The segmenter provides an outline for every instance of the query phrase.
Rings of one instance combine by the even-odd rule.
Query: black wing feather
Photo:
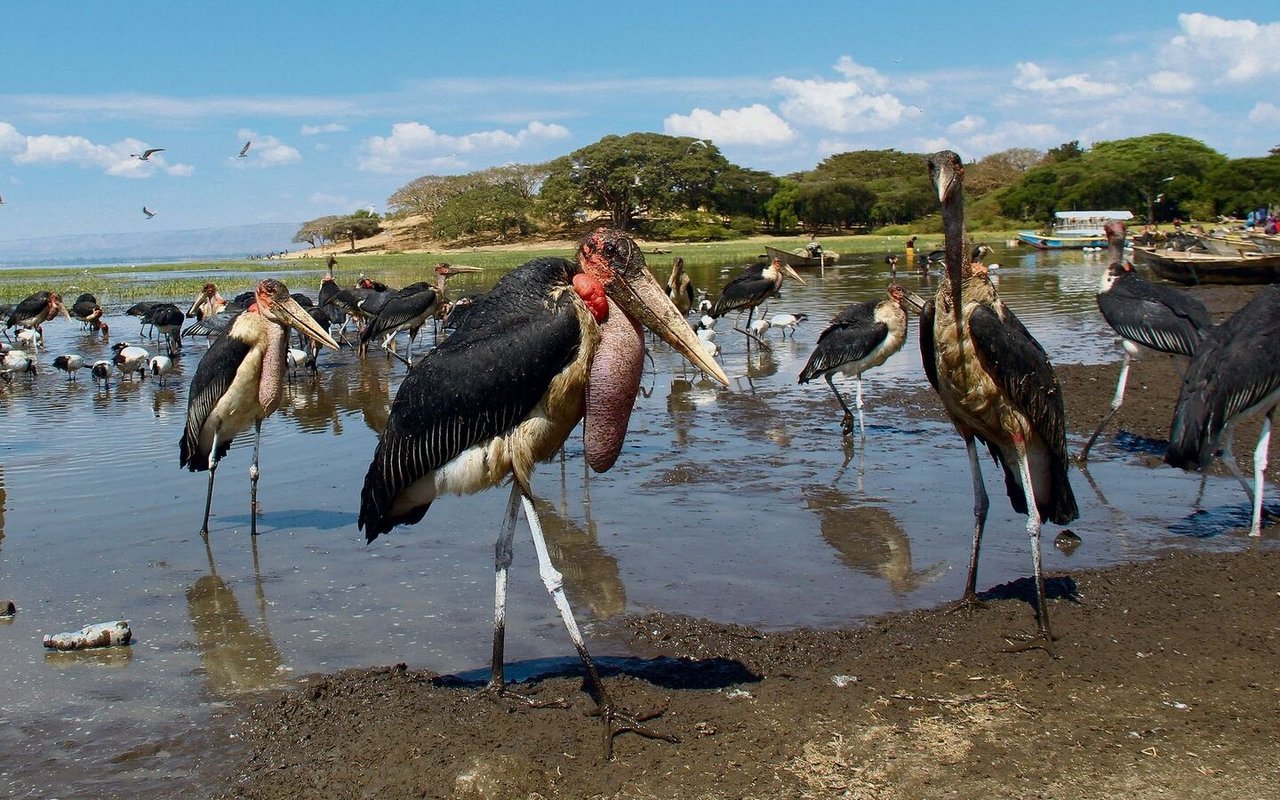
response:
[[[941,390],[936,360],[936,344],[934,336],[934,326],[936,314],[935,304],[933,298],[927,298],[919,312],[919,341],[923,367],[929,382],[936,392]]]
[[[879,301],[868,301],[851,305],[840,313],[820,336],[814,350],[799,377],[799,382],[804,383],[834,368],[864,358],[883,342],[888,334],[888,326],[875,320],[874,311]]]
[[[414,288],[407,287],[402,289],[385,303],[374,318],[366,326],[361,335],[361,341],[367,343],[377,336],[401,327],[426,313],[436,301],[436,293],[434,289],[424,285]]]
[[[190,385],[186,425],[180,443],[180,465],[194,472],[208,470],[211,454],[200,449],[200,430],[219,400],[230,388],[238,368],[251,349],[249,344],[231,336],[223,336],[216,339],[202,358]],[[232,439],[218,441],[216,457],[221,458],[230,449]]]
[[[428,508],[424,506],[394,517],[390,510],[401,491],[471,447],[511,430],[537,405],[554,377],[577,356],[581,333],[571,299],[566,293],[553,303],[549,294],[556,285],[566,286],[574,265],[563,259],[537,259],[512,271],[475,302],[455,332],[410,369],[392,404],[388,423],[365,477],[358,523],[370,541],[398,524],[420,521]]]
[[[760,271],[753,270],[738,276],[726,285],[710,311],[710,316],[717,318],[731,311],[755,305],[761,297],[773,292],[776,287],[772,281],[762,275]]]
[[[1150,283],[1135,276],[1129,279],[1122,278],[1113,285],[1110,291],[1101,293],[1097,297],[1098,308],[1108,323],[1120,336],[1149,348],[1163,352],[1191,356],[1213,324],[1205,306],[1194,298],[1170,287]]]

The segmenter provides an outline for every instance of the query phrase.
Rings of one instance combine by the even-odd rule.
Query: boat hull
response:
[[[798,254],[765,245],[766,257],[770,259],[777,258],[786,264],[794,268],[803,267],[818,267],[834,265],[838,259],[838,254],[832,253],[824,253],[821,259]]]
[[[1042,234],[1032,231],[1018,231],[1018,239],[1038,249],[1080,249],[1106,246],[1106,240],[1105,235],[1098,236],[1088,235],[1050,235]]]
[[[1229,256],[1173,251],[1162,251],[1147,247],[1134,247],[1135,264],[1151,269],[1160,278],[1186,285],[1211,284],[1231,284],[1238,285],[1280,283],[1280,254],[1264,255]]]

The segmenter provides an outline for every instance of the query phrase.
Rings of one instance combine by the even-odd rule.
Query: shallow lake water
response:
[[[0,791],[19,797],[165,795],[178,783],[197,795],[219,768],[204,726],[231,698],[287,683],[307,673],[402,662],[442,672],[485,669],[489,657],[493,590],[492,548],[508,490],[439,499],[422,522],[366,545],[356,526],[359,488],[405,366],[379,355],[360,362],[350,350],[322,355],[319,376],[299,375],[279,412],[263,425],[260,537],[248,536],[248,472],[253,437],[241,435],[218,473],[208,547],[198,534],[207,476],[178,469],[178,442],[184,422],[188,384],[206,344],[192,339],[165,387],[152,378],[97,388],[86,370],[74,384],[50,365],[62,351],[102,358],[108,346],[65,319],[45,325],[48,341],[35,382],[19,375],[0,397],[0,599],[13,598],[20,612],[0,628]],[[881,296],[889,275],[877,258],[806,274],[808,286],[788,285],[768,311],[809,314],[792,337],[769,332],[773,350],[763,352],[720,321],[721,361],[733,385],[722,389],[699,377],[664,345],[654,346],[622,456],[609,474],[588,476],[576,432],[562,458],[540,466],[534,482],[546,533],[593,653],[624,655],[590,634],[594,622],[653,609],[772,629],[855,625],[868,615],[940,604],[961,594],[970,544],[972,495],[964,446],[952,428],[879,401],[885,389],[924,385],[913,320],[905,349],[865,379],[867,437],[850,449],[841,443],[839,409],[823,381],[799,387],[795,378],[829,317],[849,302]],[[1073,471],[1082,518],[1071,526],[1084,543],[1071,557],[1048,545],[1059,528],[1045,526],[1045,565],[1051,572],[1142,558],[1169,546],[1226,547],[1169,533],[1171,522],[1190,514],[1201,480],[1172,469],[1149,470],[1106,437],[1095,452],[1091,473],[1107,502]],[[1057,363],[1119,363],[1119,349],[1094,306],[1100,256],[997,251],[999,290]],[[572,647],[539,579],[524,522],[517,533],[507,624],[508,663],[573,657]],[[983,461],[992,503],[979,578],[981,589],[1030,574],[1024,520],[1010,510],[995,466]],[[129,619],[136,639],[131,647],[65,655],[44,650],[41,635],[112,619]],[[1202,503],[1208,507],[1242,504],[1234,481],[1210,479]],[[692,277],[715,296],[737,267],[699,266]],[[112,339],[138,341],[138,322],[113,308]],[[290,289],[315,294],[318,279],[290,274]],[[904,271],[898,277],[921,294],[933,291],[927,279]],[[1088,432],[1069,420],[1073,453]],[[665,277],[670,256],[652,256],[650,266]]]

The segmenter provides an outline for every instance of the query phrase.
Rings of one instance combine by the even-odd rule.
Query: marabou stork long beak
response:
[[[918,313],[924,310],[926,303],[924,299],[917,294],[908,290],[904,295],[904,300],[912,307],[914,311]]]
[[[444,274],[449,275],[468,273],[475,273],[484,272],[483,268],[470,266],[450,265],[445,269]]]
[[[321,344],[329,347],[335,350],[339,350],[339,346],[329,333],[314,320],[298,302],[290,297],[273,300],[272,307],[277,313],[281,322],[298,330],[306,336]]]
[[[704,349],[684,316],[678,310],[647,268],[637,273],[626,277],[619,276],[613,283],[606,286],[606,292],[634,319],[639,321],[673,347],[706,374],[727,387],[730,382],[721,367]]]
[[[782,266],[784,274],[800,283],[802,285],[807,285],[807,283],[795,269],[783,261]]]

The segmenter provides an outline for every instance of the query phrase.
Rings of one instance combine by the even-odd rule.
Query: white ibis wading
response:
[[[609,469],[619,454],[642,373],[644,346],[640,323],[655,332],[710,376],[727,385],[723,372],[702,349],[692,331],[647,268],[638,245],[620,232],[600,228],[582,241],[575,260],[539,258],[514,269],[475,302],[454,333],[411,367],[393,402],[386,427],[365,477],[358,524],[370,542],[397,525],[418,523],[441,493],[472,494],[512,479],[510,499],[496,545],[495,623],[489,693],[506,694],[503,666],[506,584],[517,512],[522,503],[530,527],[542,577],[585,667],[587,684],[602,717],[606,758],[615,736],[628,730],[649,737],[672,739],[615,709],[606,693],[565,596],[560,575],[549,556],[534,505],[530,482],[536,463],[553,457],[583,416],[586,462],[597,471]]]
[[[848,436],[853,432],[854,415],[834,384],[833,377],[838,374],[853,376],[856,382],[856,404],[859,428],[864,430],[863,419],[862,373],[883,363],[904,345],[907,329],[907,317],[904,307],[906,292],[902,286],[895,283],[887,287],[888,298],[852,304],[838,314],[820,336],[813,352],[799,376],[799,383],[804,384],[821,375],[828,383],[845,413],[842,422],[843,435]]]
[[[227,453],[235,436],[253,426],[255,437],[253,462],[250,471],[251,493],[251,535],[256,535],[258,462],[262,421],[278,408],[284,393],[289,327],[294,327],[335,350],[338,344],[290,297],[286,286],[278,280],[267,279],[258,283],[252,308],[238,315],[229,331],[214,341],[199,363],[190,386],[186,426],[180,443],[180,465],[192,471],[210,471],[201,534],[206,537],[216,468],[221,458]]]
[[[767,343],[749,330],[755,308],[779,293],[785,275],[803,284],[807,283],[792,267],[778,258],[773,258],[767,266],[751,265],[725,286],[708,313],[713,318],[718,318],[732,311],[748,310],[747,330],[735,325],[736,330],[755,340],[764,348],[768,348]]]
[[[1190,357],[1212,327],[1212,320],[1207,310],[1199,300],[1174,288],[1142,279],[1124,258],[1125,228],[1122,222],[1110,221],[1104,227],[1109,247],[1109,266],[1101,277],[1097,303],[1105,320],[1121,338],[1124,358],[1111,406],[1081,451],[1080,459],[1083,464],[1101,432],[1118,411],[1123,401],[1131,360],[1145,350]]]
[[[1280,401],[1280,285],[1272,284],[1263,288],[1252,300],[1221,325],[1211,330],[1195,353],[1187,370],[1171,425],[1165,462],[1186,470],[1202,470],[1209,466],[1221,442],[1223,461],[1250,494],[1252,502],[1251,536],[1261,536],[1262,496],[1271,429],[1276,406]],[[1263,414],[1259,439],[1254,452],[1254,483],[1251,492],[1231,451],[1233,430],[1240,421]]]
[[[972,478],[975,522],[970,565],[963,603],[975,604],[978,555],[989,504],[980,469],[977,442],[985,444],[1004,471],[1007,493],[1014,510],[1027,515],[1026,529],[1030,539],[1036,588],[1038,634],[1017,650],[1039,647],[1053,654],[1053,641],[1040,556],[1040,532],[1043,520],[1065,525],[1079,515],[1069,480],[1064,403],[1061,389],[1046,352],[996,294],[984,267],[968,260],[963,217],[963,163],[953,151],[941,151],[928,158],[930,176],[943,207],[945,272],[934,299],[921,313],[921,352],[926,372],[956,429],[966,442]]]

